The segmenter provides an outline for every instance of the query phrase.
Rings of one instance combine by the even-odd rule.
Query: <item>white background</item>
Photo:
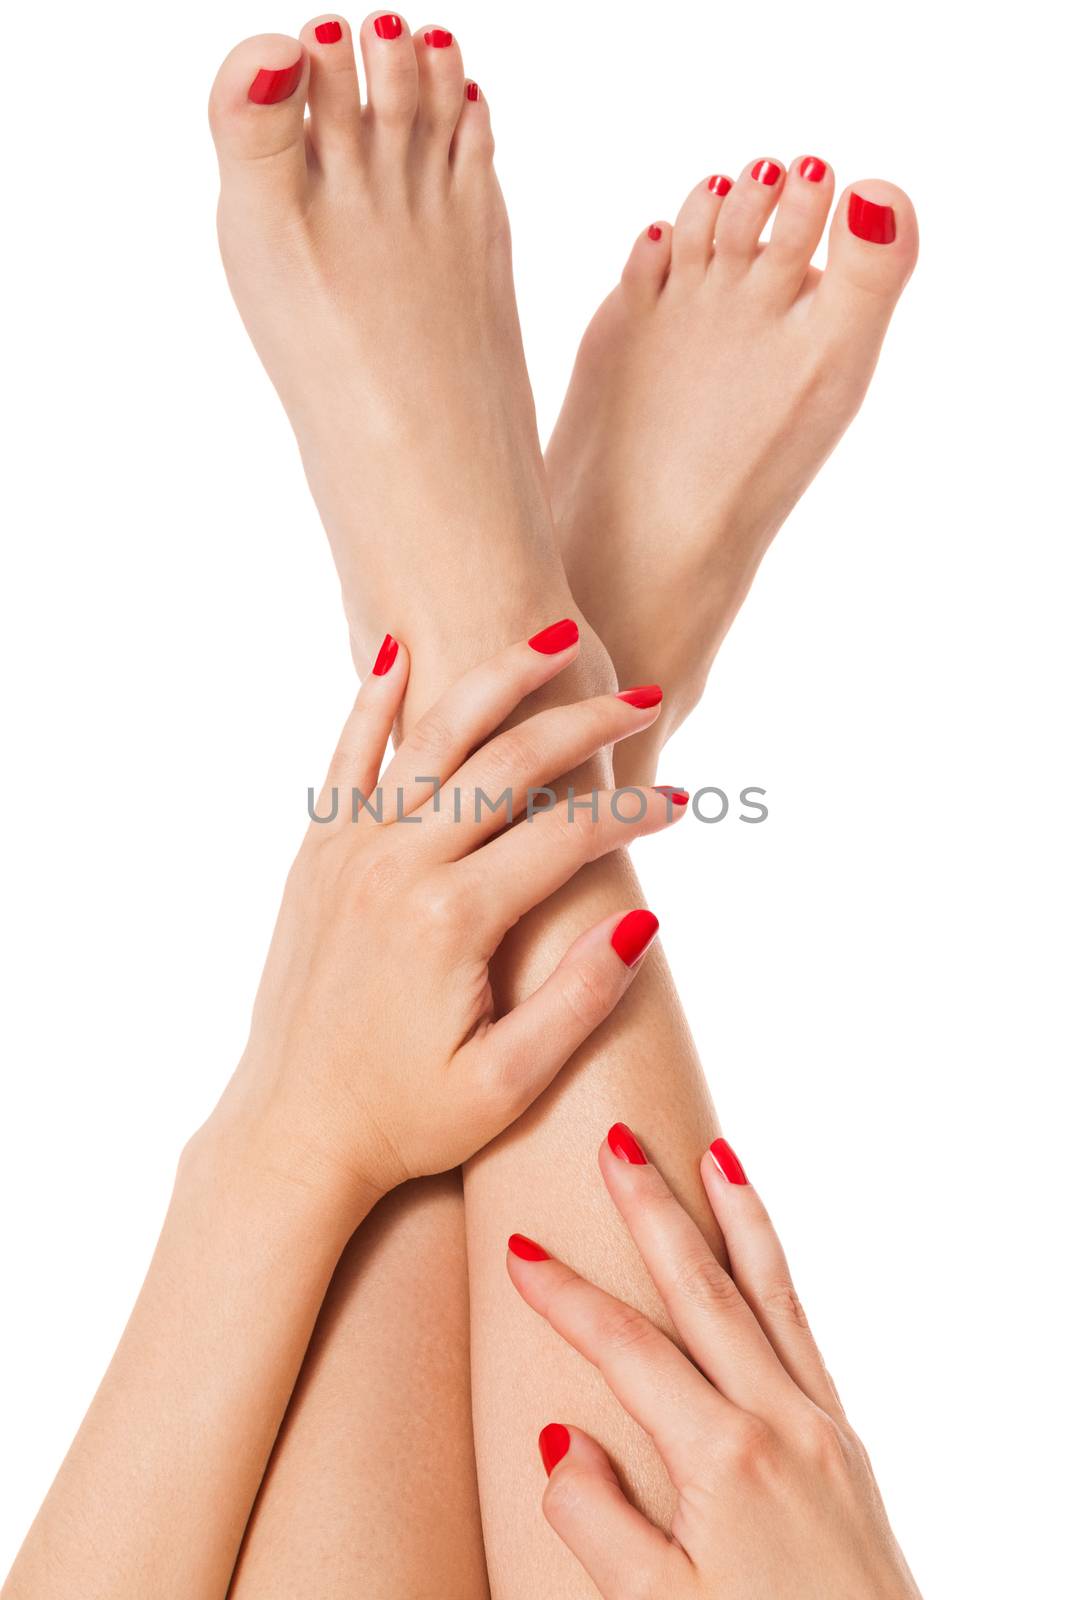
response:
[[[1057,1219],[1063,1144],[1059,708],[1064,574],[1057,334],[1063,289],[1062,148],[1053,130],[1051,13],[1034,5],[674,4],[455,1],[447,22],[491,101],[514,232],[520,302],[545,432],[559,402],[578,335],[642,226],[674,211],[695,180],[762,154],[829,156],[840,178],[893,177],[916,198],[924,246],[864,412],[781,536],[721,656],[706,703],[668,755],[670,781],[765,785],[773,813],[764,827],[693,825],[641,848],[641,862],[728,1133],[777,1214],[816,1328],[879,1473],[900,1538],[928,1597],[1051,1593],[1060,1447],[1052,1415],[1063,1262]],[[331,565],[284,418],[228,299],[213,240],[214,167],[203,107],[217,60],[244,34],[303,23],[276,0],[91,6],[30,4],[8,42],[6,442],[12,445],[1,640],[4,683],[2,1194],[4,1279],[0,1569],[6,1569],[114,1346],[154,1242],[180,1143],[209,1109],[238,1054],[285,869],[303,831],[305,788],[318,777],[354,688]]]

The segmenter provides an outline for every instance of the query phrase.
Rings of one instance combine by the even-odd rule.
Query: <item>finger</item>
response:
[[[579,653],[578,625],[565,618],[540,631],[530,639],[510,646],[463,675],[408,732],[381,781],[390,801],[390,815],[409,814],[433,795],[435,786],[445,785],[472,750],[491,736],[526,697],[561,672]]]
[[[700,1481],[716,1435],[729,1436],[739,1413],[705,1380],[677,1346],[640,1313],[585,1280],[523,1235],[512,1235],[508,1247],[508,1272],[522,1297],[580,1354],[596,1366],[624,1408],[652,1438],[675,1485],[679,1489]]]
[[[616,1123],[600,1148],[599,1161],[606,1185],[635,1242],[662,1300],[690,1355],[723,1396],[746,1411],[770,1421],[784,1405],[800,1399],[737,1285],[716,1259],[695,1221],[677,1200],[656,1168],[651,1164],[630,1129]]]
[[[658,932],[658,919],[648,910],[640,909],[608,918],[579,937],[547,980],[525,1000],[464,1047],[455,1058],[460,1070],[475,1073],[485,1090],[479,1102],[485,1109],[487,1125],[481,1130],[483,1144],[510,1124],[539,1096],[580,1045],[613,1010],[634,979],[640,961]]]
[[[552,809],[538,812],[453,867],[465,881],[481,911],[476,923],[488,943],[486,953],[490,955],[510,927],[532,908],[565,884],[583,865],[681,821],[689,798],[684,790],[625,789],[618,791],[599,791],[560,803]]]
[[[631,1595],[675,1595],[690,1564],[683,1551],[654,1526],[628,1501],[606,1453],[597,1442],[579,1429],[551,1422],[539,1435],[539,1449],[549,1480],[541,1503],[547,1522],[577,1558],[605,1600],[624,1600]]]
[[[374,792],[391,733],[402,703],[410,667],[410,657],[405,647],[387,633],[378,654],[374,666],[361,685],[352,710],[344,726],[322,789],[314,803],[314,819],[319,822],[352,821],[357,805],[363,815],[360,795],[371,801],[370,814],[375,815]]]
[[[557,781],[600,750],[649,727],[659,715],[662,691],[650,685],[637,705],[616,693],[542,711],[500,734],[476,752],[455,774],[436,822],[448,824],[442,828],[447,859],[457,860],[514,819],[524,815],[535,790],[567,804],[567,786]],[[555,781],[557,789],[545,791],[541,786]]]
[[[755,1315],[778,1359],[800,1389],[816,1404],[842,1424],[846,1421],[841,1403],[807,1323],[804,1311],[794,1287],[785,1254],[767,1211],[726,1140],[718,1138],[701,1160],[701,1174],[712,1208],[722,1230],[736,1284]]]

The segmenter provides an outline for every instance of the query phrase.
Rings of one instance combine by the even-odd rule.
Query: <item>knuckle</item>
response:
[[[737,1419],[727,1441],[727,1448],[732,1470],[737,1473],[755,1476],[764,1474],[771,1465],[775,1452],[775,1442],[771,1430],[763,1420],[749,1413],[743,1413]]]
[[[457,734],[452,719],[442,707],[435,706],[425,713],[405,737],[403,743],[409,753],[418,756],[436,757],[455,748],[457,740]]]
[[[590,1029],[600,1022],[611,1009],[616,997],[617,991],[603,970],[590,962],[579,962],[567,969],[563,986],[563,998],[569,1010],[583,1028]]]
[[[402,871],[400,861],[391,849],[380,849],[370,853],[370,858],[363,863],[359,878],[359,889],[362,900],[375,902],[391,900],[397,892],[402,878]]]
[[[442,876],[435,875],[422,880],[415,891],[414,913],[419,927],[426,934],[450,936],[458,931],[463,919],[463,913],[460,896],[455,887]]]
[[[741,1303],[741,1297],[732,1279],[708,1251],[682,1260],[675,1273],[676,1289],[698,1310],[718,1314],[735,1312]]]
[[[760,1291],[759,1297],[760,1303],[774,1320],[795,1329],[807,1332],[809,1328],[807,1316],[794,1286],[789,1279],[785,1278],[772,1283]]]
[[[538,740],[523,727],[506,730],[479,753],[479,777],[506,786],[518,776],[523,780],[540,769],[543,757]]]
[[[824,1470],[840,1467],[846,1460],[848,1447],[845,1435],[832,1418],[822,1411],[812,1407],[803,1422],[800,1432],[802,1452],[808,1460],[816,1463]]]
[[[599,1340],[603,1354],[608,1357],[647,1348],[656,1336],[652,1326],[643,1315],[631,1307],[620,1303],[603,1312],[600,1319]]]

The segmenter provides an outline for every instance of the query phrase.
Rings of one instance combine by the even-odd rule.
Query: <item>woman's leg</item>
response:
[[[381,1202],[350,1242],[331,1286],[248,1527],[231,1592],[236,1600],[333,1600],[344,1595],[367,1600],[400,1600],[431,1593],[443,1600],[484,1600],[488,1594],[474,1464],[470,1406],[468,1306],[462,1197],[457,1174],[410,1183]]]

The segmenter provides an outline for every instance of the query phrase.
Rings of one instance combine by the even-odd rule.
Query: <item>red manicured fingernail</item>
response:
[[[470,81],[466,86],[466,97],[468,101],[477,102],[480,97],[480,89],[476,82]]]
[[[799,170],[801,176],[811,182],[818,183],[822,181],[826,174],[827,164],[819,158],[808,156],[802,161]]]
[[[608,1145],[614,1155],[632,1165],[647,1165],[646,1157],[631,1130],[624,1123],[615,1123],[607,1134]]]
[[[659,225],[653,224],[648,228],[647,233],[648,238],[654,242],[659,241],[662,236],[662,229]]]
[[[447,48],[453,43],[453,34],[445,29],[435,28],[424,33],[424,40],[427,45],[433,48]]]
[[[403,26],[400,17],[394,14],[384,14],[374,19],[374,30],[379,37],[386,40],[394,40],[400,36]]]
[[[757,161],[751,170],[751,175],[754,180],[769,186],[776,185],[781,175],[781,169],[779,165],[772,161],[765,159]]]
[[[529,646],[539,653],[548,655],[558,653],[574,645],[579,639],[579,630],[577,624],[571,619],[564,619],[550,625],[536,634],[528,640]]]
[[[663,698],[662,688],[658,685],[653,684],[633,687],[617,693],[617,698],[638,709],[647,709],[659,704]]]
[[[372,669],[373,675],[383,676],[388,673],[395,661],[398,651],[398,641],[389,634],[386,634],[379,651]]]
[[[679,806],[687,805],[690,797],[687,791],[669,786],[655,785],[656,791],[669,798],[674,805]]]
[[[523,1235],[515,1233],[508,1240],[508,1250],[521,1259],[534,1262],[545,1261],[551,1259],[550,1254],[534,1241]]]
[[[550,1476],[554,1468],[567,1453],[570,1446],[570,1437],[568,1429],[563,1424],[551,1423],[542,1430],[539,1436],[539,1448],[546,1474]]]
[[[249,87],[248,98],[252,103],[263,105],[279,103],[290,97],[295,91],[300,81],[302,73],[302,57],[291,65],[281,69],[261,69]]]
[[[629,967],[633,967],[645,952],[658,932],[659,926],[658,918],[648,910],[636,909],[624,916],[615,929],[611,938],[612,946],[622,961]]]
[[[338,42],[342,39],[342,28],[340,22],[335,20],[325,22],[316,26],[315,31],[316,39],[321,43],[328,44]]]
[[[848,225],[851,232],[861,239],[878,244],[891,244],[896,238],[895,214],[893,208],[863,198],[854,191],[850,195],[848,213]]]
[[[732,187],[732,180],[725,176],[721,175],[713,175],[708,181],[708,189],[716,196],[724,196],[729,192]]]
[[[744,1170],[737,1156],[725,1138],[719,1137],[710,1144],[710,1151],[724,1177],[733,1185],[747,1185],[748,1181]]]

